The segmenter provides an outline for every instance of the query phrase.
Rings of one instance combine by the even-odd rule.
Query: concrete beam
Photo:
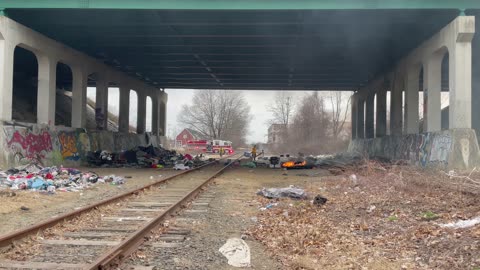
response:
[[[472,48],[471,37],[465,37],[457,41],[450,54],[449,63],[450,76],[449,77],[449,128],[453,129],[458,128],[472,128],[472,106],[471,102],[472,96]]]
[[[159,135],[162,136],[166,136],[167,111],[168,95],[163,90],[159,93],[160,99],[160,116],[159,121]]]
[[[105,73],[103,74],[98,74],[96,85],[96,95],[95,114],[96,122],[98,130],[107,130],[108,126],[108,88],[109,82],[107,77]]]
[[[424,73],[426,76],[424,80],[424,105],[425,103],[424,112],[424,132],[433,132],[441,130],[441,68],[443,53],[439,53],[432,56],[427,63]]]
[[[441,86],[441,59],[448,50],[450,59],[449,75],[450,103],[449,120],[451,128],[471,128],[471,41],[475,32],[475,16],[459,16],[433,36],[427,40],[398,62],[392,71],[378,77],[369,83],[369,88],[373,85],[379,85],[387,78],[392,81],[400,74],[404,74],[410,70],[423,66],[424,70],[424,126],[424,132],[431,131],[439,131],[441,127],[440,100],[439,90]],[[408,133],[416,131],[413,126],[415,121],[414,102],[415,97],[406,91],[411,105],[407,105],[406,117]],[[401,105],[393,103],[391,109],[394,121],[391,121],[392,134],[399,134],[399,126],[401,126]],[[392,91],[392,99],[400,100],[398,92]],[[408,88],[413,87],[413,82],[408,82]],[[395,120],[397,113],[400,118]]]
[[[357,121],[358,115],[357,117],[358,103],[358,93],[356,93],[352,95],[351,100],[351,124],[352,122],[351,129],[351,136],[352,140],[357,138],[357,125],[358,125]]]
[[[375,136],[377,137],[381,137],[386,136],[387,132],[387,101],[386,97],[387,95],[387,91],[383,89],[379,89],[376,94],[376,128],[375,132],[376,132]]]
[[[86,128],[86,99],[87,85],[88,75],[85,70],[81,67],[72,67],[72,74],[73,78],[72,85],[72,127],[79,128]]]
[[[38,63],[38,81],[37,104],[37,123],[42,124],[55,125],[56,94],[56,71],[57,61],[49,57],[41,55],[37,55]]]
[[[407,86],[405,92],[405,134],[415,134],[419,132],[419,92],[420,66],[412,68],[408,70],[407,77]]]
[[[118,83],[120,85],[134,85],[141,89],[153,88],[151,86],[138,79],[104,64],[103,62],[71,48],[61,43],[47,37],[4,16],[0,16],[0,93],[1,97],[0,110],[0,119],[10,121],[12,117],[13,75],[13,69],[14,47],[20,46],[36,54],[50,59],[54,59],[67,65],[72,69],[74,79],[73,86],[73,95],[72,126],[77,127],[85,127],[86,120],[84,115],[86,110],[86,76],[91,73],[106,74],[110,81]],[[51,112],[42,112],[39,116],[39,121],[50,121],[52,117]],[[42,90],[52,86],[49,81],[50,86],[42,86]],[[39,82],[43,85],[45,82]],[[39,71],[39,75],[43,71]]]
[[[402,73],[396,73],[393,78],[392,82],[393,86],[391,89],[390,102],[390,135],[401,135],[403,130],[403,118],[402,109],[403,103],[404,77]]]
[[[121,85],[119,88],[120,95],[119,122],[119,132],[123,132],[128,133],[129,131],[129,116],[130,94],[130,88]]]
[[[374,138],[375,134],[375,125],[374,116],[375,118],[374,109],[374,100],[375,96],[374,94],[370,94],[366,97],[365,108],[365,114],[366,112],[365,119],[365,137],[368,138]]]
[[[358,101],[357,114],[357,138],[363,139],[364,137],[365,139],[365,100],[363,97],[359,97]]]
[[[152,134],[157,135],[158,137],[159,131],[159,120],[160,114],[159,116],[160,111],[159,104],[159,92],[157,93],[153,93],[152,98],[152,120],[151,118],[152,124]]]
[[[140,134],[145,133],[146,129],[146,94],[138,90],[137,95],[138,93],[137,102],[138,100],[137,107],[137,134]]]
[[[13,90],[13,72],[14,52],[15,44],[4,39],[0,31],[0,98],[0,120],[7,121],[12,121],[12,112]]]

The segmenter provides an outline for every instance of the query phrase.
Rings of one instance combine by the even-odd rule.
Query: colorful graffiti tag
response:
[[[75,133],[71,132],[59,132],[58,137],[60,145],[61,153],[64,160],[69,160],[78,161],[80,158],[77,147],[77,142],[76,138]]]
[[[41,131],[36,133],[28,129],[22,129],[18,130],[14,130],[10,135],[6,132],[6,140],[8,149],[15,155],[18,154],[23,158],[32,159],[44,159],[48,153],[52,151],[53,149],[51,138],[50,134],[46,131]]]

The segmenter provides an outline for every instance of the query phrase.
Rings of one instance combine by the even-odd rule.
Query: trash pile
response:
[[[0,171],[0,189],[21,190],[31,190],[45,192],[49,194],[53,194],[57,191],[72,192],[76,192],[88,188],[97,183],[110,183],[113,185],[121,185],[125,183],[125,179],[123,177],[112,175],[101,177],[93,172],[82,172],[79,170],[73,168],[55,167],[44,167],[34,164],[30,164],[28,165],[10,169],[6,171]]]
[[[87,164],[94,167],[131,167],[154,168],[174,167],[177,164],[183,164],[184,166],[189,168],[199,166],[204,164],[203,156],[198,156],[195,158],[188,154],[183,155],[170,150],[165,149],[161,147],[155,147],[151,145],[147,147],[139,146],[135,148],[118,153],[111,153],[105,150],[101,151],[91,152],[87,154]]]

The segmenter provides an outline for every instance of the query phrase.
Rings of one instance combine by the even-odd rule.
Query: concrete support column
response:
[[[352,140],[357,138],[357,122],[358,112],[357,114],[358,106],[358,94],[353,94],[351,98],[351,124],[352,122],[351,131]]]
[[[11,43],[3,39],[0,33],[0,120],[8,121],[12,121],[12,113],[13,91],[13,73],[14,51],[15,46]]]
[[[405,134],[414,134],[419,133],[419,88],[419,82],[420,68],[412,68],[409,72],[407,76],[407,87],[405,93]]]
[[[156,135],[157,137],[159,134],[159,114],[160,110],[159,105],[159,97],[158,90],[155,90],[152,100],[152,134]]]
[[[402,135],[403,119],[402,113],[403,93],[404,84],[403,77],[396,73],[394,76],[392,88],[390,98],[390,135]]]
[[[471,43],[473,36],[466,35],[462,38],[458,39],[454,46],[453,50],[450,54],[449,63],[449,69],[450,73],[449,82],[449,128],[472,128],[472,110],[471,106],[472,90],[472,52]]]
[[[366,112],[365,119],[365,137],[368,138],[374,138],[375,134],[374,117],[375,117],[374,112],[374,101],[375,95],[371,94],[366,97],[366,103],[365,114]]]
[[[381,137],[386,136],[387,132],[387,101],[386,97],[387,95],[387,91],[383,89],[381,89],[377,91],[376,96],[376,108],[376,137]]]
[[[124,86],[120,86],[119,89],[120,96],[119,121],[118,125],[119,127],[119,132],[123,132],[128,133],[129,131],[129,116],[130,94],[130,90],[129,88]]]
[[[166,136],[167,110],[168,94],[163,91],[159,93],[160,97],[160,101],[159,104],[160,104],[159,108],[160,112],[159,125],[159,136]]]
[[[137,134],[140,134],[145,133],[146,127],[146,94],[139,91],[138,93],[137,114]]]
[[[362,139],[366,138],[365,137],[365,100],[363,97],[359,97],[358,101],[357,116],[357,138]]]
[[[56,73],[57,61],[48,56],[42,55],[37,55],[38,63],[38,80],[37,103],[37,123],[42,124],[55,125],[56,97]]]
[[[441,130],[441,66],[443,54],[434,54],[428,61],[426,67],[424,71],[424,92],[423,90],[424,98],[424,132],[433,132]]]
[[[109,84],[108,79],[104,74],[100,74],[97,79],[96,86],[96,98],[95,117],[98,130],[107,130],[108,126],[108,88]]]
[[[72,67],[73,80],[72,85],[72,127],[79,128],[86,128],[86,95],[88,75],[87,72],[80,67]]]

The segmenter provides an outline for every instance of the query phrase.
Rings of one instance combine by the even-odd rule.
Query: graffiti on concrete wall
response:
[[[7,148],[17,159],[40,160],[45,158],[47,154],[53,150],[52,142],[51,137],[48,131],[42,130],[36,132],[25,128],[26,129],[5,129],[6,143]]]
[[[77,147],[77,142],[76,137],[74,132],[59,132],[58,135],[58,141],[59,139],[61,153],[64,160],[71,160],[76,161],[80,158]]]
[[[452,144],[452,139],[450,135],[439,135],[435,136],[432,143],[432,147],[430,155],[430,162],[448,163],[448,157],[451,150]]]

